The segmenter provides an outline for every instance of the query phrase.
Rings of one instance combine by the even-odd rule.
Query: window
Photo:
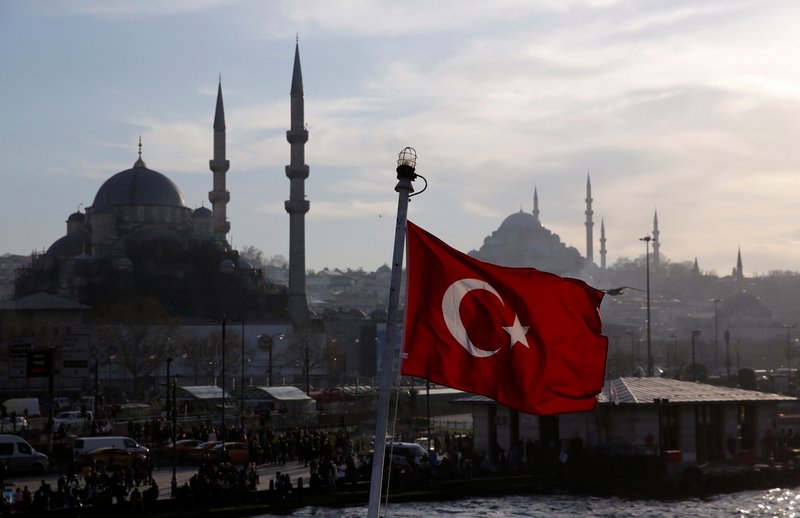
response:
[[[18,442],[17,445],[18,450],[20,453],[29,455],[32,454],[32,450],[30,446],[26,443]]]
[[[8,456],[12,455],[13,451],[13,443],[3,443],[1,444],[0,445],[0,456]]]

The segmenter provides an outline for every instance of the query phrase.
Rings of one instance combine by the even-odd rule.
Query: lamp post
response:
[[[166,370],[165,393],[165,408],[167,415],[167,419],[170,419],[170,369],[173,358],[169,355],[166,360],[167,367]],[[172,421],[172,427],[171,434],[173,453],[172,463],[173,471],[173,475],[171,488],[172,496],[174,496],[177,483],[176,479],[175,452],[175,428],[174,421]]]
[[[412,183],[418,176],[415,172],[416,162],[416,151],[412,148],[406,147],[399,153],[396,170],[398,182],[394,190],[398,193],[398,206],[396,223],[388,309],[387,314],[386,339],[381,356],[381,372],[376,422],[374,461],[372,465],[368,513],[369,518],[378,518],[383,473],[383,462],[385,454],[386,434],[388,423],[391,375],[393,370],[395,347],[399,332],[398,325],[398,312],[408,204],[410,197],[414,191]]]
[[[635,372],[636,368],[636,362],[634,342],[634,333],[631,331],[626,331],[625,334],[629,335],[631,347],[631,359],[632,363],[631,370],[631,375],[633,376]]]
[[[173,358],[169,355],[166,360],[166,369],[165,392],[165,410],[167,414],[167,418],[169,418],[170,406],[169,388],[170,376],[170,369]]]
[[[174,378],[171,382],[172,394],[172,467],[172,478],[171,483],[172,495],[174,498],[178,486],[176,474],[176,437],[177,415],[177,395],[176,397],[177,387],[176,381]]]
[[[244,392],[245,366],[245,342],[244,333],[245,323],[242,318],[232,320],[232,321],[241,323],[241,367],[240,390],[240,427],[243,433],[244,429],[244,401],[245,397]]]
[[[672,361],[670,361],[670,355],[668,350],[667,353],[667,359],[668,369],[667,367],[668,372],[674,369],[677,371],[678,360],[677,359],[677,337],[674,333],[669,336],[673,339],[673,350]],[[673,379],[677,379],[676,373],[674,371],[672,374]]]
[[[695,351],[695,340],[698,335],[700,335],[700,331],[696,330],[691,331],[692,355],[692,379],[695,383],[697,380],[696,358]]]
[[[786,344],[787,366],[787,390],[791,385],[791,348],[790,333],[791,329],[795,327],[797,323],[791,325],[783,324],[782,327],[786,329]]]
[[[718,343],[718,303],[722,300],[718,298],[712,298],[708,300],[714,304],[714,330],[715,334],[714,343],[714,364],[716,369],[719,369],[719,360],[718,356],[719,352]]]
[[[284,333],[278,333],[273,335],[263,334],[256,336],[260,343],[266,343],[268,352],[268,372],[267,385],[272,387],[273,375],[272,377],[273,367],[273,348],[275,339],[282,340],[286,337]]]
[[[646,313],[647,335],[647,376],[651,378],[654,374],[654,366],[651,348],[651,318],[650,293],[649,244],[652,238],[648,235],[639,240],[645,242],[646,254]]]

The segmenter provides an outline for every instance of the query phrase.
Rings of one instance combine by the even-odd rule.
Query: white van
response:
[[[33,417],[37,417],[41,415],[39,402],[38,398],[13,398],[5,400],[2,404],[5,407],[8,414],[14,413],[19,416]]]
[[[149,455],[149,449],[139,444],[134,440],[128,437],[120,436],[98,436],[94,437],[80,437],[76,439],[73,446],[73,459],[80,464],[84,463],[89,453],[99,448],[112,447],[126,450],[133,453],[137,453],[145,455]]]
[[[5,461],[6,465],[10,471],[21,472],[31,472],[38,474],[46,471],[49,467],[49,460],[46,455],[37,451],[26,441],[20,436],[9,434],[0,434],[0,461]]]

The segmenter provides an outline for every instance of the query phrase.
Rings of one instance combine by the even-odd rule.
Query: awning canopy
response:
[[[245,390],[245,399],[271,399],[279,401],[312,401],[314,400],[298,388],[293,386],[262,386],[258,387],[250,387]]]
[[[216,386],[178,386],[176,397],[178,399],[186,399],[209,400],[222,399],[223,395],[223,392],[221,388]],[[232,397],[230,393],[226,392],[224,397],[228,398]]]

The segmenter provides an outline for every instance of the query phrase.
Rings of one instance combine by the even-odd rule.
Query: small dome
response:
[[[202,217],[212,217],[212,211],[209,209],[205,207],[202,207],[195,209],[193,213],[193,217],[197,218]]]
[[[85,214],[79,211],[74,213],[73,213],[69,216],[67,221],[70,222],[84,222],[85,220]]]
[[[68,234],[54,242],[46,251],[45,255],[64,258],[77,256],[91,249],[91,238],[89,234],[86,230],[81,230]]]
[[[239,269],[248,270],[252,270],[253,268],[252,264],[246,259],[242,257],[241,256],[238,260],[238,267]]]
[[[184,198],[175,184],[163,174],[147,168],[142,160],[138,160],[134,167],[116,174],[104,182],[94,198],[93,211],[98,204],[105,203],[113,206],[150,205],[181,207],[185,207]]]

